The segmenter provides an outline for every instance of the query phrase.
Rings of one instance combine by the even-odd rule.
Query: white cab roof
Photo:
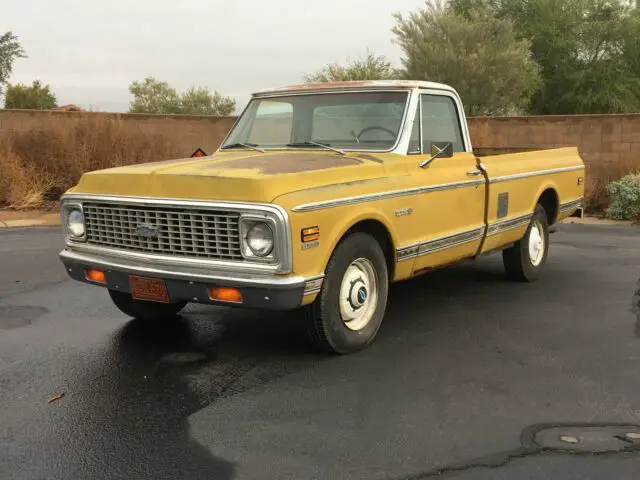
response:
[[[447,85],[433,82],[408,80],[379,80],[371,81],[351,81],[339,82],[311,83],[287,86],[263,90],[253,94],[253,96],[267,96],[271,94],[294,93],[321,91],[337,91],[367,89],[392,89],[407,90],[420,88],[421,89],[429,89],[442,90],[455,93],[454,89]]]

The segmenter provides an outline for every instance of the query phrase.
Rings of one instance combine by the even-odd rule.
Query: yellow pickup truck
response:
[[[327,352],[348,353],[364,348],[374,339],[384,317],[390,283],[408,279],[442,266],[490,252],[501,250],[508,278],[525,282],[537,280],[548,256],[549,226],[580,210],[584,186],[584,166],[575,147],[480,157],[474,154],[461,101],[455,90],[447,85],[418,81],[362,81],[291,86],[255,93],[217,152],[209,156],[135,165],[88,173],[63,197],[61,209],[67,247],[59,254],[71,278],[107,288],[115,305],[128,316],[144,318],[173,317],[189,302],[263,309],[302,309],[301,320],[314,344]]]

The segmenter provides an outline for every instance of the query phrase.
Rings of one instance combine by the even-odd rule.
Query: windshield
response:
[[[342,149],[387,151],[394,147],[401,127],[408,96],[408,92],[348,92],[343,93],[296,95],[253,99],[227,138],[221,148],[247,148],[251,146],[265,149],[274,148],[321,148],[326,145]]]

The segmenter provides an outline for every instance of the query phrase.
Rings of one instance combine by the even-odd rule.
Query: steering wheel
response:
[[[352,129],[351,132],[350,132],[355,139],[357,143],[360,143],[360,140],[359,140],[363,133],[373,130],[380,130],[385,132],[389,134],[395,138],[396,137],[396,133],[384,127],[378,126],[371,126],[363,129],[357,134]]]

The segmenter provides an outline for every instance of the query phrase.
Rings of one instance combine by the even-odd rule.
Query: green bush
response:
[[[608,217],[617,220],[640,220],[640,173],[625,176],[619,180],[610,183],[607,188],[611,201],[610,205],[606,212]]]

